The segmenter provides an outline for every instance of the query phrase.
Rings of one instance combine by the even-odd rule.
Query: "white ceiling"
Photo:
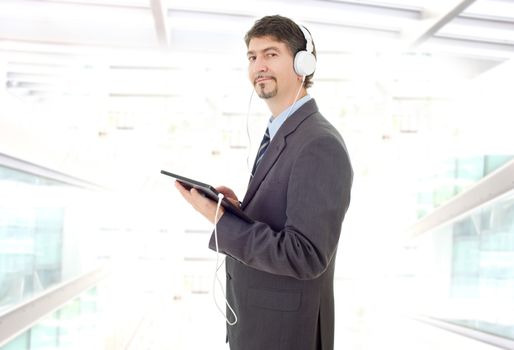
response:
[[[223,52],[234,47],[254,20],[263,15],[276,13],[291,17],[306,24],[315,35],[317,41],[324,42],[323,51],[340,51],[347,52],[358,48],[374,50],[386,47],[405,49],[413,46],[426,47],[445,47],[448,52],[461,53],[472,44],[476,55],[502,59],[513,56],[514,48],[514,2],[507,0],[442,0],[422,1],[392,0],[388,1],[346,0],[263,1],[253,0],[237,1],[159,0],[1,0],[0,5],[0,40],[65,45],[69,47],[88,46],[115,48],[154,48],[158,46],[173,50],[183,50]]]
[[[388,75],[387,81],[425,81],[432,77],[470,79],[514,57],[514,0],[376,0],[283,0],[279,1],[233,0],[0,0],[0,71],[8,93],[26,100],[48,96],[80,96],[95,97],[95,103],[67,115],[67,130],[93,128],[96,136],[107,135],[114,117],[118,130],[133,130],[137,125],[135,113],[161,115],[163,111],[173,110],[173,123],[157,119],[155,129],[175,129],[187,124],[190,113],[194,112],[199,122],[208,116],[207,110],[221,111],[228,123],[247,114],[249,90],[240,88],[246,64],[243,36],[255,20],[263,15],[278,14],[290,17],[306,25],[312,33],[320,60],[314,81],[329,88],[326,99],[335,86],[342,89],[332,99],[338,99],[355,93],[355,86],[345,87],[348,81],[358,81],[363,91],[368,92],[365,81],[379,75]],[[409,94],[438,95],[444,88],[439,86],[427,92],[428,85],[418,84],[415,89],[382,83],[372,89],[390,89],[394,99]],[[227,134],[224,141],[236,148],[245,142],[229,130],[221,130]],[[389,58],[389,64],[385,70],[369,57]],[[39,113],[51,119],[56,107]],[[192,142],[185,137],[173,140],[191,146]],[[75,156],[72,149],[65,159],[70,163]],[[207,96],[200,104],[193,98],[198,95]],[[425,63],[428,57],[438,64],[429,66]],[[134,97],[143,102],[151,98],[151,103],[134,103]],[[50,167],[60,162],[43,161]],[[416,69],[407,63],[416,59]],[[68,99],[69,108],[73,108],[74,100]],[[87,117],[96,113],[104,116]],[[100,146],[98,152],[107,153]],[[108,152],[116,153],[111,146]],[[185,85],[184,80],[194,84]]]
[[[162,65],[180,70],[199,57],[197,64],[208,66],[217,60],[222,64],[230,65],[237,70],[244,69],[242,37],[255,19],[267,14],[281,14],[302,22],[311,30],[321,57],[351,53],[394,53],[411,52],[449,57],[461,67],[467,67],[470,75],[476,75],[514,56],[514,2],[506,0],[390,0],[378,1],[356,0],[283,0],[279,1],[235,0],[210,1],[206,0],[1,0],[0,5],[0,54],[7,58],[7,86],[24,84],[33,95],[44,91],[50,83],[43,78],[46,74],[85,59],[93,62],[108,54],[110,63],[133,67]],[[147,58],[158,51],[165,59],[156,62]]]

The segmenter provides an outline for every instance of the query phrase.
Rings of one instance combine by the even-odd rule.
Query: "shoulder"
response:
[[[339,145],[345,149],[344,141],[339,131],[318,111],[316,111],[302,121],[295,133],[297,137],[301,140],[304,145],[329,144]]]
[[[340,133],[321,113],[314,99],[311,99],[296,111],[284,124],[279,131],[284,136],[286,144],[292,147],[296,152],[314,147],[318,147],[321,145],[333,145],[334,149],[347,153],[346,146]]]

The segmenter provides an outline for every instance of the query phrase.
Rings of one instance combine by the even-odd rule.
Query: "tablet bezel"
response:
[[[195,180],[176,174],[164,170],[160,170],[161,174],[169,176],[175,179],[180,183],[187,189],[195,188],[204,195],[210,199],[216,202],[218,201],[218,196],[219,192],[212,186],[202,182]],[[223,197],[221,204],[225,209],[236,215],[244,220],[249,223],[253,223],[255,221],[247,216],[240,208],[236,206],[227,199]]]

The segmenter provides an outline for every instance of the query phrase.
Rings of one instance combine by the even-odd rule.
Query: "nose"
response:
[[[254,72],[258,73],[265,72],[269,69],[268,68],[265,61],[262,56],[257,56],[254,62]]]

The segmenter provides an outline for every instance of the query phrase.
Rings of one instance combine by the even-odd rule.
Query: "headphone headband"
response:
[[[306,41],[306,51],[310,53],[313,53],[313,47],[312,38],[310,34],[306,28],[302,25],[298,24],[298,25],[302,32]]]

